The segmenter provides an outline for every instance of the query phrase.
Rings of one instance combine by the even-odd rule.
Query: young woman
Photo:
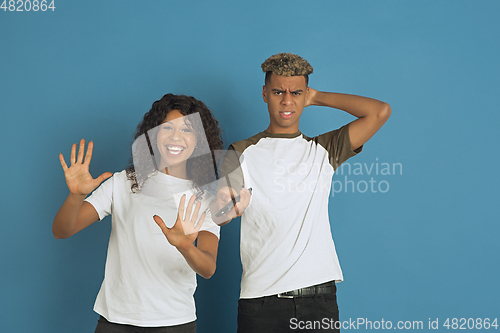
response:
[[[94,180],[88,171],[94,144],[90,141],[85,155],[85,140],[80,141],[78,155],[76,142],[72,147],[69,168],[61,153],[60,159],[70,193],[55,217],[53,224],[53,233],[56,238],[67,238],[112,213],[112,225],[105,271],[105,277],[95,303],[94,310],[101,315],[95,332],[150,332],[196,332],[194,295],[196,285],[196,273],[209,279],[215,271],[218,245],[219,227],[212,222],[208,206],[212,198],[207,189],[215,179],[212,157],[212,151],[222,149],[221,135],[217,121],[204,103],[188,96],[168,94],[154,103],[137,128],[131,162],[126,170],[114,174],[104,173]],[[92,195],[85,197],[95,189]]]

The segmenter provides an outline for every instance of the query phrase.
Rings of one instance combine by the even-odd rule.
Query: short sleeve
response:
[[[200,231],[207,231],[212,233],[218,237],[220,240],[220,226],[219,226],[213,222],[211,215],[210,209],[208,209],[204,212],[206,213],[205,219],[201,228]]]
[[[110,178],[103,183],[88,197],[84,200],[91,204],[97,212],[100,220],[101,220],[108,215],[111,214],[113,203],[113,190],[116,174]]]
[[[356,155],[362,151],[363,146],[362,146],[355,150],[352,150],[351,143],[349,135],[349,124],[348,124],[338,129],[318,136],[314,138],[317,142],[319,144],[325,148],[329,155],[329,161],[332,166],[335,170],[343,163],[350,158]]]
[[[219,176],[220,176],[218,186],[220,188],[227,186],[234,189],[238,192],[245,186],[244,181],[243,173],[241,168],[240,159],[241,153],[236,150],[232,144],[227,151],[222,164]]]

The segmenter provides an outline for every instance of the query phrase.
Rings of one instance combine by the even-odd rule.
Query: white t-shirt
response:
[[[243,269],[240,298],[253,298],[271,295],[318,284],[333,280],[342,281],[343,278],[331,233],[328,210],[328,203],[334,169],[362,149],[352,152],[347,125],[340,129],[311,138],[305,136],[299,132],[292,134],[274,134],[264,131],[248,139],[233,144],[232,148],[241,154],[240,161],[245,187],[253,189],[250,206],[242,214],[240,252]],[[234,183],[240,182],[234,174],[228,177]],[[234,163],[228,162],[227,170],[236,169]]]
[[[95,303],[94,310],[111,322],[147,327],[178,325],[196,320],[195,307],[193,295],[196,288],[196,274],[189,266],[178,250],[170,244],[153,219],[155,214],[160,216],[168,227],[172,227],[176,220],[180,198],[185,192],[188,200],[194,192],[190,181],[177,178],[159,172],[149,178],[140,193],[131,193],[131,182],[127,180],[126,171],[115,174],[98,188],[86,200],[96,209],[100,220],[112,213],[112,228],[109,242],[104,279]],[[219,228],[212,220],[208,210],[201,230],[209,231],[219,237]],[[212,197],[208,193],[203,197],[201,211],[207,210]]]

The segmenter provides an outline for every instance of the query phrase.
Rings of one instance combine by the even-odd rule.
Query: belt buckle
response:
[[[286,293],[278,293],[277,296],[279,298],[292,299],[295,297],[292,295],[284,295],[289,292],[284,292]]]

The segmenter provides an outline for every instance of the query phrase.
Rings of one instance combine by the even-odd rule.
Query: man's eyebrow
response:
[[[276,88],[271,90],[274,92],[285,92],[286,90],[279,89]],[[302,89],[298,89],[296,90],[290,90],[291,93],[302,92],[304,91]]]

